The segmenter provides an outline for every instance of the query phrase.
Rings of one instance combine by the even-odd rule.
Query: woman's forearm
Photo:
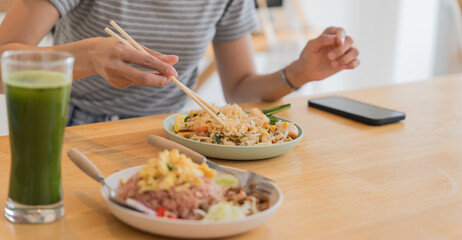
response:
[[[62,51],[71,53],[75,58],[73,74],[73,79],[75,80],[89,76],[97,73],[96,72],[92,61],[94,58],[95,50],[96,46],[98,46],[97,42],[104,38],[90,38],[83,40],[74,42],[66,44],[50,47],[49,51],[50,50]]]
[[[293,91],[290,86],[281,79],[280,71],[269,74],[264,74],[262,75],[254,74],[247,76],[240,81],[232,92],[226,96],[228,102],[237,103],[243,102],[262,101],[274,101],[278,100]],[[294,62],[286,68],[285,73],[287,81],[295,87],[300,87],[299,84],[294,81],[297,69],[297,64]]]
[[[214,49],[217,66],[226,100],[230,103],[238,103],[256,101],[275,101],[279,99],[293,91],[291,87],[281,79],[279,71],[269,74],[260,75],[256,73],[254,65],[250,39],[250,35],[231,41],[214,41]],[[285,71],[286,78],[293,86],[298,88],[308,80],[300,81],[300,66],[298,60],[290,64]]]
[[[0,46],[0,54],[6,51],[11,50],[32,50],[55,51],[62,51],[71,53],[75,58],[73,77],[74,80],[82,78],[90,75],[95,74],[91,61],[90,55],[92,54],[94,44],[91,43],[96,40],[92,38],[67,44],[60,45],[47,47],[42,47],[34,46],[18,43],[11,43]]]
[[[277,100],[290,93],[290,89],[285,85],[281,83],[280,77],[278,72],[262,75],[257,75],[257,74],[248,76],[244,79],[239,84],[230,95],[225,97],[229,103],[238,103],[258,101],[273,101]]]
[[[95,72],[88,57],[91,52],[92,48],[91,43],[91,39],[86,39],[88,40],[84,40],[68,44],[61,45],[48,47],[44,47],[32,46],[24,44],[18,43],[11,43],[0,46],[0,54],[6,51],[11,50],[33,50],[56,51],[63,51],[71,53],[75,57],[75,61],[73,75],[74,80],[82,78],[90,75],[95,74]],[[3,84],[0,70],[0,94],[4,94]]]
[[[148,54],[130,48],[118,42],[115,38],[109,37],[94,37],[66,44],[48,47],[40,47],[17,43],[12,43],[0,45],[0,54],[5,51],[10,50],[34,50],[57,51],[70,52],[75,58],[73,78],[75,80],[94,74],[99,74],[115,87],[120,88],[130,86],[134,84],[154,86],[162,86],[170,82],[166,76],[173,76],[177,78],[178,74],[172,65],[178,61],[178,57],[171,55],[164,55],[148,49]],[[153,74],[153,71],[143,71],[133,67],[132,65],[137,65],[157,71],[162,74]]]

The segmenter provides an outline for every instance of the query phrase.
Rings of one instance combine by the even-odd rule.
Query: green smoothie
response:
[[[71,82],[71,77],[58,72],[44,71],[24,71],[11,74],[4,79],[9,120],[9,129],[12,158],[9,191],[9,198],[17,203],[29,205],[44,205],[56,203],[62,199],[60,158],[67,113]]]

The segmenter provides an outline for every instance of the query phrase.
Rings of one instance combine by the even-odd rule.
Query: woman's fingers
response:
[[[340,46],[344,45],[346,38],[346,33],[344,29],[339,27],[329,27],[323,32],[326,34],[332,35],[336,35],[336,41],[339,46]]]
[[[119,75],[112,75],[110,76],[106,76],[105,78],[110,84],[116,88],[124,88],[128,87],[132,85],[134,85],[134,83],[127,79]]]
[[[335,44],[336,38],[336,36],[335,35],[323,34],[318,37],[308,42],[307,46],[309,46],[312,50],[317,51],[322,48],[328,46]]]
[[[170,65],[173,65],[177,63],[179,59],[178,56],[174,55],[166,55],[150,49],[146,47],[142,46],[149,54],[155,57],[156,57],[162,61],[163,61]]]
[[[177,63],[179,59],[179,57],[175,55],[164,55],[160,57],[159,58],[159,59],[165,62],[170,65],[173,65]]]
[[[115,87],[118,88],[124,88],[136,84],[140,85],[161,86],[169,83],[170,81],[168,77],[172,76],[176,77],[179,75],[171,65],[178,61],[178,56],[166,55],[147,49],[148,54],[142,51],[132,49],[111,37],[106,38],[97,38],[99,46],[92,56],[92,61],[94,70]],[[133,64],[154,70],[148,72],[140,70],[132,66]]]
[[[127,63],[121,62],[117,65],[117,70],[113,70],[133,84],[143,85],[150,86],[162,86],[167,84],[171,81],[169,78],[162,74],[150,71],[143,71],[136,68]]]
[[[336,68],[337,67],[346,65],[354,60],[358,57],[359,53],[359,51],[355,48],[352,47],[342,56],[336,60],[331,62],[332,67]]]
[[[337,59],[346,53],[351,47],[353,43],[353,41],[351,37],[347,36],[345,40],[345,41],[344,45],[338,47],[330,51],[327,56],[329,60],[333,61]]]
[[[164,76],[158,73],[152,72],[145,72],[132,67],[126,63],[126,67],[132,69],[124,69],[123,74],[114,72],[108,76],[104,78],[109,82],[116,88],[125,88],[135,84],[139,85],[156,86],[162,86],[169,83],[171,81]]]
[[[132,63],[143,67],[152,69],[156,70],[165,76],[171,76],[178,77],[178,73],[172,66],[156,57],[145,53],[141,51],[131,49],[125,46],[125,47],[120,56],[122,60],[128,63]]]
[[[344,69],[353,69],[357,67],[357,65],[358,67],[360,63],[359,59],[354,59],[353,61],[343,66]]]
[[[343,50],[344,53],[351,45],[353,41],[352,41],[351,37],[347,36],[343,28],[331,27],[329,27],[317,38],[310,41],[311,43],[312,48],[316,50],[322,48],[322,47],[331,46],[335,44],[339,46],[337,49]],[[332,58],[333,59],[329,58],[331,60],[335,60],[336,56],[337,57],[341,55],[336,55],[335,51],[334,53],[331,53]]]

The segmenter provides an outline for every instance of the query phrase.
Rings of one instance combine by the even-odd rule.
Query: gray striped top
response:
[[[174,66],[179,74],[178,79],[190,88],[194,87],[197,77],[197,66],[211,40],[228,41],[238,39],[253,30],[256,25],[253,0],[50,0],[60,12],[60,18],[54,27],[54,44],[62,44],[99,36],[108,36],[104,31],[110,20],[115,21],[137,41],[148,48],[167,54],[179,55],[179,62]],[[160,87],[134,85],[123,89],[117,89],[98,75],[94,75],[73,82],[70,104],[75,106],[93,115],[113,114],[118,115],[143,116],[178,111],[185,103],[186,95],[173,83]]]

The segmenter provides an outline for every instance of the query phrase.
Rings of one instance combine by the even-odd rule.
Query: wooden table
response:
[[[284,202],[276,214],[265,224],[247,233],[230,239],[462,239],[462,192],[458,189],[462,182],[462,75],[453,75],[431,80],[401,85],[395,85],[338,93],[340,95],[402,111],[407,114],[407,119],[399,123],[378,127],[368,126],[307,107],[306,98],[287,99],[283,102],[292,102],[292,109],[281,115],[299,123],[306,131],[305,137],[295,149],[279,157],[257,161],[216,161],[220,164],[256,171],[275,180],[284,193]],[[64,194],[66,214],[62,220],[46,225],[23,225],[11,223],[0,216],[0,239],[161,239],[126,226],[111,215],[99,192],[99,185],[75,167],[65,155],[69,148],[76,148],[86,153],[106,175],[125,168],[142,164],[159,151],[146,143],[145,139],[150,133],[165,136],[160,123],[168,115],[162,115],[67,128],[63,151],[62,166]],[[10,161],[8,137],[0,137],[0,205],[3,209],[6,200]],[[245,109],[252,106],[267,107],[275,103],[245,104]]]

